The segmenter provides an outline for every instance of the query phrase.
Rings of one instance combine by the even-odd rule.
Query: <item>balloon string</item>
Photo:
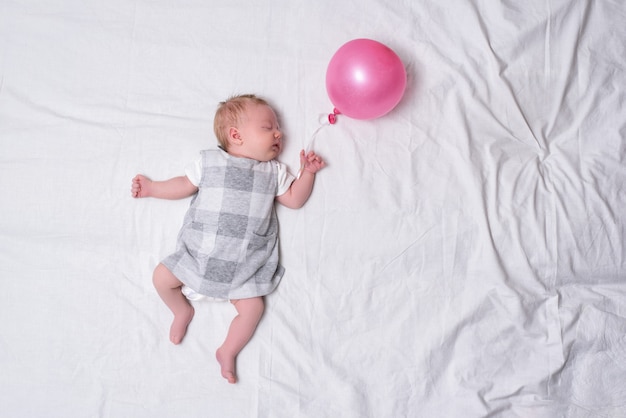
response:
[[[330,114],[328,122],[323,122],[321,120],[324,115],[320,115],[320,126],[315,130],[310,139],[307,146],[305,148],[305,154],[313,148],[314,143],[317,138],[319,132],[324,128],[335,122],[330,122]],[[305,167],[305,163],[301,162],[300,168],[298,172],[297,179],[301,177]]]

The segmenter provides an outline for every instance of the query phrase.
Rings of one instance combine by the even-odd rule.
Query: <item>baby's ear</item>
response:
[[[228,141],[230,145],[241,145],[243,141],[242,142],[241,136],[237,128],[235,127],[230,127],[228,131]]]

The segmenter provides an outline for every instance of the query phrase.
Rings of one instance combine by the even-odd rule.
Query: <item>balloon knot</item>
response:
[[[334,108],[333,111],[333,113],[328,115],[328,119],[330,124],[335,124],[337,119],[336,116],[342,113],[336,108]]]

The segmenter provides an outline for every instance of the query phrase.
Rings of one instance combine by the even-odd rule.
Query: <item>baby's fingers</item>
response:
[[[323,161],[320,156],[312,152],[311,151],[307,157],[309,163],[314,164],[319,164],[323,163]]]
[[[142,186],[142,182],[145,178],[145,177],[141,175],[137,175],[132,179],[131,190],[131,196],[134,197],[141,197]]]

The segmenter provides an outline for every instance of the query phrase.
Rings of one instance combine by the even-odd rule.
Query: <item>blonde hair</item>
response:
[[[219,103],[214,119],[214,132],[221,147],[226,150],[228,149],[228,137],[230,127],[237,126],[240,124],[243,113],[246,111],[248,105],[252,104],[269,106],[267,101],[253,94],[244,94],[230,97],[225,101]]]

